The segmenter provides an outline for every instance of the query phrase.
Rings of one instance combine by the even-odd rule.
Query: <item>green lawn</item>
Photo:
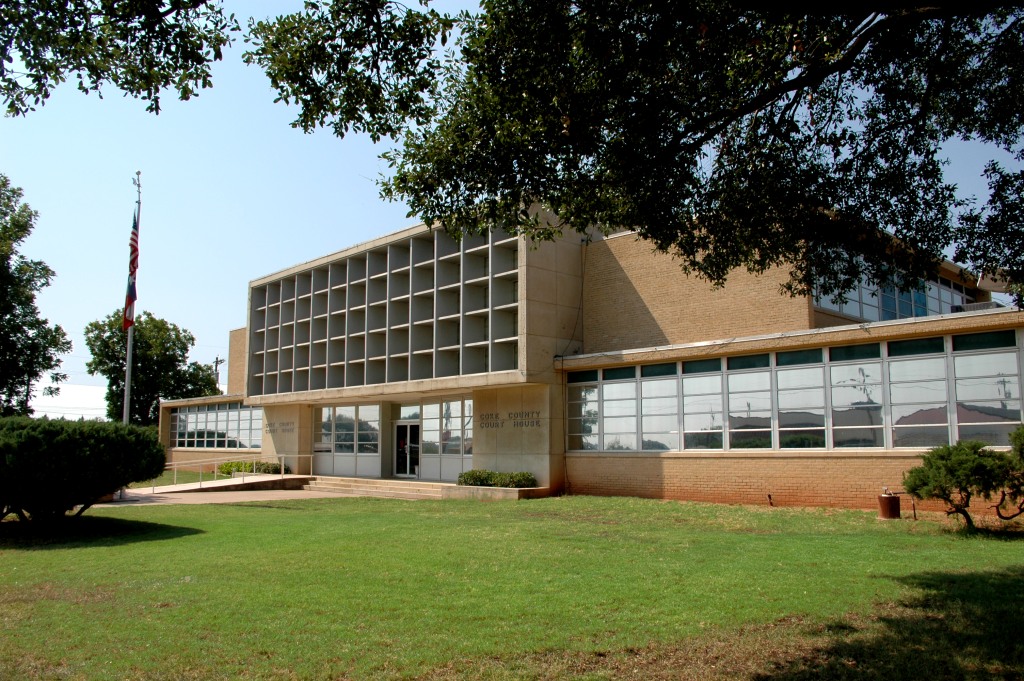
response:
[[[571,497],[508,503],[402,501],[355,498],[205,506],[123,507],[92,510],[77,523],[77,535],[27,539],[14,522],[0,524],[0,679],[157,679],[518,678],[979,679],[1024,677],[1024,644],[1020,635],[1024,597],[1024,543],[1015,535],[964,537],[936,517],[925,521],[883,522],[864,512],[731,507],[624,499]]]

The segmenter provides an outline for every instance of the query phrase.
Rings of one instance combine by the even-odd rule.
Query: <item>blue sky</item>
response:
[[[227,355],[229,330],[245,325],[248,281],[415,223],[404,205],[379,200],[375,180],[387,167],[377,157],[385,148],[357,135],[340,140],[326,130],[307,135],[289,126],[297,110],[273,102],[274,94],[263,71],[240,62],[245,46],[239,40],[214,69],[214,86],[186,103],[166,95],[159,116],[145,112],[145,104],[108,88],[103,98],[78,92],[72,82],[60,87],[44,106],[24,117],[0,119],[0,171],[24,191],[24,200],[40,214],[33,234],[21,250],[26,256],[46,261],[57,277],[37,298],[42,315],[66,329],[75,348],[63,361],[69,380],[62,399],[33,401],[37,413],[102,416],[104,378],[86,374],[85,325],[123,306],[127,274],[129,233],[136,195],[132,180],[141,170],[142,204],[137,310],[145,310],[190,330],[198,340],[190,358],[205,363]],[[262,17],[301,9],[301,2],[227,2],[242,21],[250,14]]]
[[[191,331],[198,340],[190,358],[205,363],[227,356],[228,331],[245,325],[248,281],[413,224],[405,205],[381,201],[374,181],[387,167],[377,158],[385,148],[357,135],[340,140],[326,130],[307,135],[289,126],[296,110],[273,102],[274,94],[261,70],[241,63],[244,44],[238,41],[214,67],[214,87],[185,103],[165,96],[159,116],[145,112],[145,102],[127,99],[110,87],[103,98],[79,93],[71,82],[58,89],[45,106],[23,118],[0,118],[0,171],[24,191],[24,200],[40,213],[34,233],[22,249],[26,256],[43,260],[57,272],[52,285],[40,293],[37,301],[44,317],[65,327],[75,346],[63,363],[69,378],[58,399],[35,399],[36,414],[94,417],[103,415],[105,378],[86,374],[85,325],[122,307],[126,284],[129,234],[136,195],[132,180],[140,170],[143,189],[137,310],[146,310]],[[227,1],[242,23],[250,14],[260,18],[301,9],[300,0]],[[966,180],[967,190],[979,193],[985,189],[974,180],[985,155],[959,144],[953,174]],[[472,4],[454,0],[434,5],[444,12]]]

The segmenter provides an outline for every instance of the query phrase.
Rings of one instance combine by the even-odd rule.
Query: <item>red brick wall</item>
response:
[[[920,462],[918,454],[897,452],[815,453],[772,453],[766,454],[732,453],[615,456],[611,455],[566,454],[568,492],[576,494],[631,496],[707,502],[767,505],[769,493],[775,506],[809,506],[878,509],[877,497],[886,486],[893,491],[902,491],[902,473]],[[903,497],[904,515],[910,513],[910,499]],[[941,510],[941,505],[927,504],[929,510]]]

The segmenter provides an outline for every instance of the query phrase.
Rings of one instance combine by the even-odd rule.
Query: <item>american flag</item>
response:
[[[138,268],[139,250],[139,227],[138,212],[133,217],[133,224],[129,244],[130,251],[129,272],[123,320],[123,330],[127,330],[134,325],[134,306],[137,299],[136,288],[136,273]]]

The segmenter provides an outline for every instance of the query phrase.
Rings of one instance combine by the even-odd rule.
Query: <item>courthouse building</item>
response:
[[[316,475],[453,481],[464,470],[530,471],[551,491],[735,502],[870,507],[884,487],[900,490],[902,475],[929,447],[968,438],[1006,447],[1008,433],[1021,424],[1020,383],[1024,314],[991,302],[991,292],[947,264],[921,291],[899,292],[863,286],[843,305],[780,294],[783,270],[756,276],[736,271],[720,290],[682,273],[677,262],[630,233],[584,238],[573,232],[554,242],[535,243],[500,232],[457,240],[421,225],[250,282],[247,327],[232,333],[230,396],[164,403],[161,428],[173,460],[208,457],[228,448],[262,452],[266,458],[283,457],[292,470]]]

